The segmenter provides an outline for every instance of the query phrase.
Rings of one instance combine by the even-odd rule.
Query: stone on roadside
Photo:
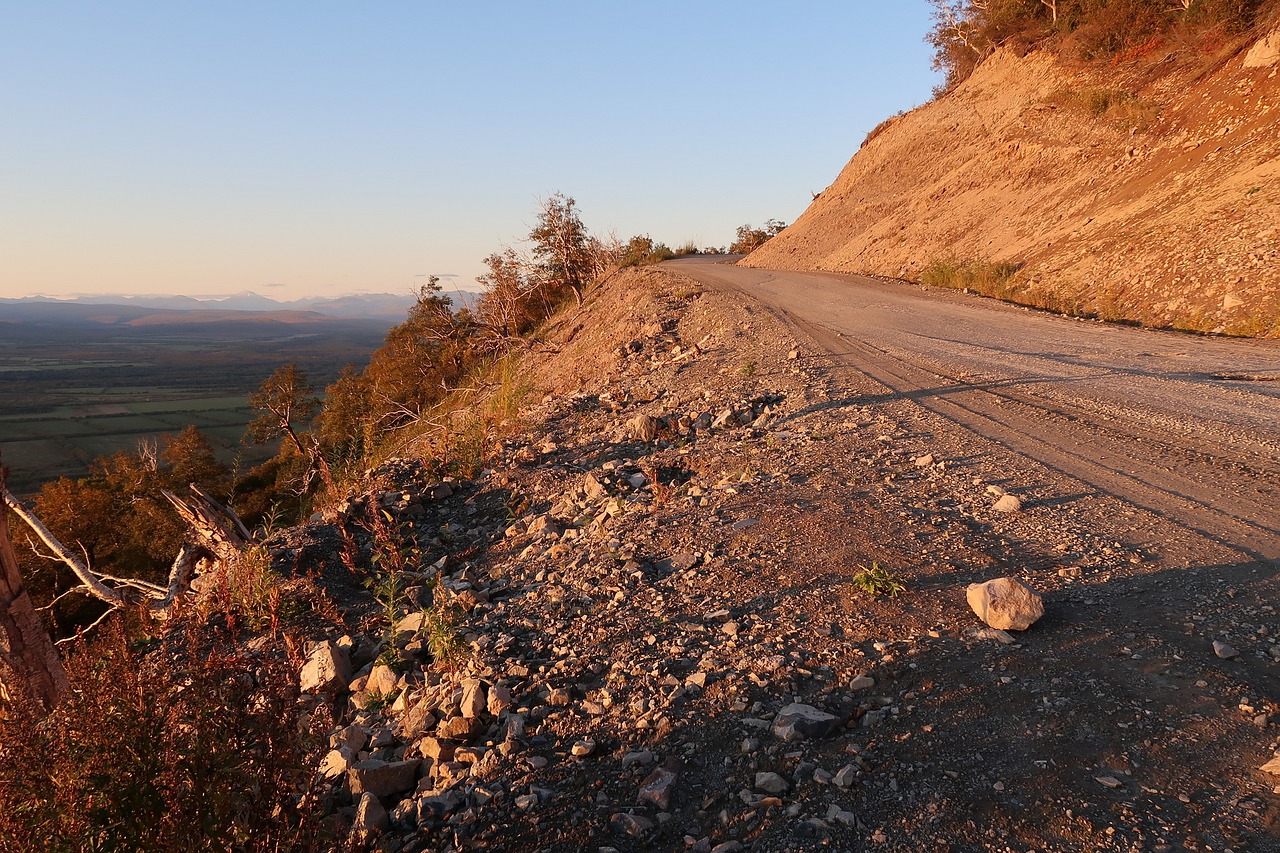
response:
[[[617,834],[635,838],[642,837],[650,832],[654,826],[653,821],[646,817],[623,812],[614,814],[610,820],[610,827]]]
[[[360,838],[366,839],[385,832],[391,828],[389,816],[377,797],[371,793],[366,792],[360,796],[353,826],[353,834]]]
[[[346,773],[354,761],[356,753],[348,747],[339,747],[328,752],[318,768],[318,773],[322,778],[329,779],[339,777]]]
[[[392,668],[386,665],[376,665],[370,672],[364,687],[365,691],[378,696],[388,696],[398,688],[399,677]]]
[[[479,679],[469,678],[462,681],[462,695],[460,703],[460,712],[463,717],[470,719],[479,717],[487,708],[487,697],[484,683]]]
[[[989,626],[998,630],[1026,630],[1044,614],[1044,606],[1041,597],[1029,586],[1017,578],[1004,577],[981,583],[972,584],[965,590],[968,603],[977,615]]]
[[[348,771],[348,782],[353,796],[368,792],[378,797],[388,797],[410,791],[415,787],[420,761],[416,760],[389,762],[376,759],[367,759],[354,764]]]
[[[637,799],[639,805],[650,804],[655,806],[661,811],[668,811],[670,807],[671,797],[678,775],[675,770],[667,767],[659,767],[652,771],[642,783]]]
[[[1273,775],[1280,776],[1280,757],[1276,757],[1259,768],[1260,771]]]
[[[806,738],[822,738],[830,734],[839,721],[837,717],[806,704],[794,703],[782,709],[775,718],[772,728],[774,735],[784,740],[796,740]]]
[[[1214,653],[1218,658],[1225,660],[1230,660],[1240,656],[1240,652],[1232,646],[1222,641],[1215,640],[1212,645]]]
[[[655,757],[651,751],[647,750],[628,752],[622,759],[622,767],[625,769],[635,766],[645,766],[653,762]]]
[[[627,431],[628,435],[640,441],[648,442],[654,440],[658,435],[661,428],[661,421],[649,415],[639,414],[627,422]]]
[[[835,775],[833,780],[838,787],[845,788],[851,787],[856,780],[857,776],[857,768],[852,765],[846,765],[839,770]]]
[[[999,512],[1012,513],[1019,512],[1022,508],[1022,502],[1016,496],[1009,494],[1005,494],[998,499],[993,506],[992,509]]]
[[[852,692],[856,692],[869,689],[875,686],[875,682],[873,678],[864,674],[859,674],[852,679],[848,688]]]
[[[497,717],[515,705],[510,689],[502,685],[494,685],[489,689],[488,694],[487,708],[490,715]]]
[[[756,789],[762,791],[773,794],[779,794],[784,793],[790,788],[790,784],[781,776],[775,772],[757,772],[755,776],[754,784]]]
[[[347,687],[352,678],[352,670],[348,653],[332,641],[319,643],[311,652],[301,670],[299,688],[301,692],[317,694],[336,692]]]

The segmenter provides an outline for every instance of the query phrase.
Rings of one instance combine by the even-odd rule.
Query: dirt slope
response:
[[[1275,107],[1280,101],[1279,32],[1206,69],[1166,71],[1172,64],[1152,55],[1127,63],[1082,68],[1040,51],[1020,57],[1007,50],[994,55],[954,92],[889,122],[869,140],[796,223],[745,261],[746,266],[843,271],[915,279],[931,261],[947,258],[1021,262],[1032,290],[1104,317],[1201,330],[1251,334],[1280,334],[1280,123]]]

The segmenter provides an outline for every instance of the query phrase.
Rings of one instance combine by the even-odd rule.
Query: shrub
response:
[[[225,849],[258,851],[311,848],[318,839],[318,822],[302,795],[309,780],[306,743],[300,731],[296,684],[286,662],[269,658],[226,657],[209,653],[208,636],[190,635],[188,648],[162,646],[149,656],[134,651],[118,618],[68,659],[72,696],[42,720],[31,707],[11,706],[0,719],[0,834],[6,851],[35,851]]]
[[[921,273],[920,283],[925,285],[972,291],[999,299],[1011,299],[1020,291],[1020,285],[1016,278],[1021,265],[1007,262],[994,262],[976,258],[967,260],[943,259],[932,261]]]
[[[1151,126],[1159,115],[1159,108],[1126,91],[1112,88],[1095,87],[1083,90],[1060,89],[1050,94],[1046,99],[1047,103],[1084,113],[1094,118],[1101,119],[1125,131],[1146,129]]]
[[[633,267],[657,263],[674,257],[678,254],[662,243],[656,242],[648,235],[638,235],[631,238],[622,249],[618,262],[621,267]]]
[[[737,229],[735,241],[730,245],[728,252],[732,254],[748,254],[763,245],[786,228],[786,224],[778,220],[768,219],[762,228],[755,228],[749,224],[741,226]]]
[[[852,578],[853,585],[858,589],[873,596],[883,595],[892,598],[905,591],[906,587],[899,579],[888,570],[873,562],[871,567],[862,567]]]
[[[930,0],[934,8],[934,26],[926,40],[935,48],[934,66],[947,75],[940,92],[945,92],[968,77],[980,61],[1001,45],[1042,43],[1054,48],[1073,47],[1086,59],[1106,59],[1154,42],[1156,38],[1176,33],[1185,44],[1199,44],[1199,50],[1209,50],[1217,39],[1206,37],[1214,33],[1236,33],[1248,28],[1267,15],[1276,14],[1276,0],[1196,0],[1186,4],[1164,0],[984,0]]]

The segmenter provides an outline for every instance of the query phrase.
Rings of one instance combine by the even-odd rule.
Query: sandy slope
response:
[[[1086,70],[1038,51],[1023,57],[997,52],[954,92],[892,121],[870,139],[795,224],[744,262],[747,266],[856,272],[914,279],[933,259],[966,258],[1022,262],[1035,289],[1052,292],[1103,316],[1203,330],[1257,334],[1280,329],[1280,124],[1275,105],[1280,103],[1280,58],[1260,45],[1251,51],[1248,45],[1208,70],[1167,72],[1158,57]],[[1122,91],[1132,97],[1104,114],[1095,116],[1088,103],[1102,93],[1120,101]]]

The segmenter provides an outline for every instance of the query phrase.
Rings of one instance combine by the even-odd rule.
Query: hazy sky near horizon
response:
[[[739,224],[797,217],[883,118],[926,101],[939,77],[930,68],[927,2],[862,2],[448,3],[400,0],[366,4],[325,2],[51,2],[8,4],[0,22],[0,296],[118,293],[227,294],[249,289],[278,299],[360,292],[407,292],[425,275],[459,276],[450,283],[467,288],[490,252],[519,243],[535,220],[536,200],[558,191],[573,196],[593,233],[646,234],[671,244],[726,245]]]

